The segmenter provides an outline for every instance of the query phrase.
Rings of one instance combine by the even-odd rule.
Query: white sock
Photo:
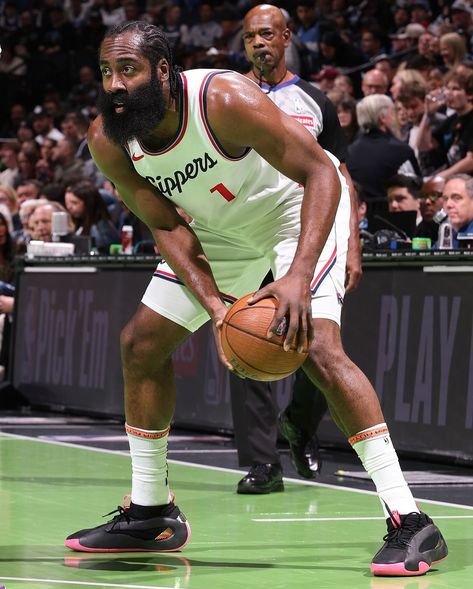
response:
[[[386,423],[381,423],[357,433],[348,440],[359,457],[364,467],[374,482],[386,518],[390,517],[386,508],[386,504],[392,512],[397,511],[400,515],[419,511],[401,470],[396,452],[393,446]]]
[[[167,450],[169,427],[164,430],[145,430],[124,424],[128,438],[132,463],[132,484],[131,499],[132,503],[143,506],[151,506],[164,505],[170,503],[170,495],[168,483]]]

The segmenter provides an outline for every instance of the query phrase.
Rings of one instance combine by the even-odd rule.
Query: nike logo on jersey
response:
[[[217,160],[212,159],[210,155],[206,152],[202,157],[195,158],[186,164],[182,170],[176,170],[172,176],[163,177],[159,176],[154,178],[146,175],[146,179],[160,190],[163,195],[171,198],[176,191],[179,195],[183,190],[183,186],[190,180],[197,178],[198,174],[205,173],[219,163]]]
[[[144,157],[143,153],[142,155],[138,155],[138,156],[133,153],[132,156],[131,155],[133,161],[137,161],[142,160],[140,159],[145,158]]]

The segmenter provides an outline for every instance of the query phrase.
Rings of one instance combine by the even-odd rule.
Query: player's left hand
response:
[[[218,308],[219,309],[212,314],[212,327],[219,359],[225,367],[236,374],[236,373],[233,367],[227,359],[223,351],[221,340],[221,329],[223,324],[223,320],[227,312],[227,308],[222,302],[222,306]]]
[[[362,276],[361,255],[359,249],[349,248],[347,254],[346,270],[345,283],[345,292],[348,292],[357,288],[360,282]]]
[[[288,272],[285,276],[267,285],[258,291],[248,300],[248,304],[252,304],[264,298],[273,297],[278,300],[278,308],[268,331],[267,337],[269,338],[276,334],[281,334],[281,330],[286,334],[283,345],[285,350],[296,349],[301,353],[313,338],[312,321],[311,295],[309,286],[306,281],[292,277]]]

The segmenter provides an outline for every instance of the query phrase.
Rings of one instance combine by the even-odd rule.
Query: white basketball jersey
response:
[[[274,210],[280,202],[292,199],[296,202],[301,201],[303,189],[274,168],[252,149],[248,148],[241,157],[231,157],[225,152],[210,128],[207,117],[206,93],[209,83],[215,75],[240,75],[220,70],[209,70],[197,69],[180,73],[180,122],[177,134],[165,148],[155,152],[151,151],[136,139],[128,141],[127,149],[136,171],[158,189],[165,196],[181,207],[200,224],[222,233],[233,233],[236,228],[260,223],[262,217]],[[235,119],[234,124],[238,125],[239,121]]]

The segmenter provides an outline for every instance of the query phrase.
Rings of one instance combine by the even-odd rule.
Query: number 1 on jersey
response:
[[[225,187],[223,183],[220,183],[210,189],[210,192],[213,193],[216,191],[228,202],[229,202],[235,199],[236,197]]]

